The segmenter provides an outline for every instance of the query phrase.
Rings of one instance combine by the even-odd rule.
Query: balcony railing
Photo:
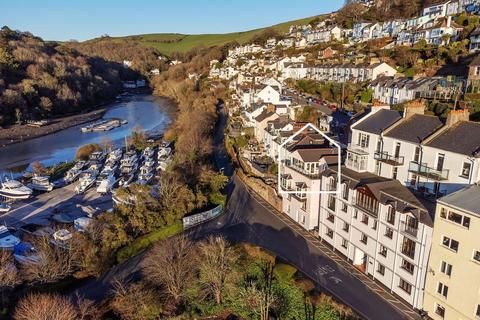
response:
[[[438,181],[447,180],[449,175],[449,170],[448,169],[438,170],[428,166],[424,163],[420,164],[412,161],[409,166],[409,171],[412,172],[416,173],[417,175],[422,176],[430,180]]]
[[[416,258],[415,257],[415,252],[414,248],[413,250],[407,247],[403,247],[401,251],[402,253],[403,254],[408,257],[412,259]]]
[[[358,207],[361,210],[366,211],[373,215],[374,217],[378,217],[378,213],[379,207],[378,202],[371,204],[364,202],[360,201],[357,197],[355,197],[352,199],[354,206]]]
[[[362,172],[367,170],[367,162],[365,161],[357,161],[349,159],[348,158],[345,162],[346,166],[351,169],[358,172]]]
[[[414,236],[412,237],[417,237],[418,233],[418,227],[416,227],[409,225],[405,222],[402,221],[401,224],[401,231],[408,234],[409,235]]]
[[[304,169],[304,168],[298,166],[291,163],[286,165],[288,166],[287,167],[309,178],[314,179],[320,179],[321,177],[321,173],[317,172],[318,173],[313,173]]]
[[[402,156],[393,156],[388,154],[388,152],[384,152],[376,151],[374,155],[375,160],[377,160],[388,164],[394,166],[400,166],[404,164],[404,157]]]

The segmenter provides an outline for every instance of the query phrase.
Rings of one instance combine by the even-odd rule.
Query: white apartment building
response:
[[[478,152],[480,145],[480,123],[468,121],[469,115],[468,110],[461,110],[451,111],[445,123],[436,117],[424,115],[424,106],[413,105],[407,107],[403,117],[397,111],[387,110],[379,110],[368,115],[361,119],[352,126],[351,142],[347,154],[346,164],[354,167],[360,172],[371,172],[385,177],[399,180],[403,185],[407,186],[426,197],[434,198],[451,193],[480,180],[480,156]]]
[[[321,174],[330,166],[334,166],[338,164],[338,148],[329,146],[318,134],[311,136],[303,136],[300,140],[289,146],[282,156],[286,159],[282,161],[279,169],[281,174],[280,179],[280,187],[282,190],[291,193],[282,195],[282,201],[283,211],[300,225],[307,230],[313,230],[318,228],[319,217],[321,182]]]
[[[321,194],[319,235],[323,241],[342,254],[360,270],[385,286],[415,308],[422,309],[427,265],[433,230],[433,225],[429,210],[405,187],[395,180],[385,178],[366,172],[361,173],[348,166],[341,169],[340,191],[336,194]],[[325,172],[322,186],[322,190],[335,190],[337,183],[337,170],[330,169]]]

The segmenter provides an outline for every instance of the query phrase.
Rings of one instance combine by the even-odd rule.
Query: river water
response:
[[[109,131],[103,132],[82,133],[80,129],[84,124],[66,129],[56,133],[0,148],[0,171],[24,171],[33,161],[39,161],[46,166],[72,160],[78,147],[90,143],[100,143],[105,136],[115,144],[119,145],[123,143],[125,136],[129,136],[133,128],[137,126],[154,135],[162,134],[170,123],[175,111],[175,107],[168,99],[156,97],[149,95],[132,95],[109,106],[103,118],[118,118],[128,120],[127,124]]]

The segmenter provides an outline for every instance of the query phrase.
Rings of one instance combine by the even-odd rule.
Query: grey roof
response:
[[[296,150],[304,162],[316,162],[318,161],[325,156],[336,155],[338,154],[338,149],[336,148],[313,148],[311,149],[298,149]]]
[[[255,118],[255,121],[260,122],[261,122],[266,119],[270,117],[275,114],[274,112],[270,112],[265,109],[262,113]]]
[[[480,186],[476,185],[470,185],[460,190],[446,196],[438,200],[440,202],[448,205],[480,216]]]
[[[480,123],[469,121],[460,121],[444,131],[430,141],[425,144],[427,146],[432,147],[451,152],[471,156],[478,156],[478,152],[480,148]]]
[[[359,187],[367,187],[381,204],[393,204],[398,212],[409,212],[418,218],[420,222],[433,227],[433,221],[432,217],[434,213],[434,208],[423,199],[418,197],[414,194],[406,187],[401,184],[398,180],[394,180],[383,177],[367,172],[360,173],[342,166],[341,168],[342,182],[347,182],[352,189],[355,189]],[[331,175],[332,173],[336,173],[337,168],[334,166],[325,171],[325,175]]]
[[[385,133],[385,137],[390,137],[414,143],[418,143],[422,141],[443,126],[443,122],[441,121],[439,117],[428,115],[415,114],[410,117],[406,119],[403,119],[395,126],[392,129]]]
[[[389,127],[402,118],[399,112],[394,110],[381,109],[375,113],[369,116],[361,122],[353,126],[353,128],[358,130],[370,133],[378,134],[380,133]]]

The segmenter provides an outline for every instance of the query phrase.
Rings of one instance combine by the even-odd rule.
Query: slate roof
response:
[[[458,191],[448,195],[438,200],[440,202],[459,209],[464,210],[476,215],[480,216],[480,186],[476,185],[471,185]]]
[[[444,131],[424,145],[451,152],[471,156],[480,156],[478,153],[480,150],[480,123],[469,121],[460,121]]]
[[[325,156],[337,155],[338,153],[338,149],[336,148],[310,148],[306,149],[297,149],[296,151],[305,163],[306,162],[316,162],[318,161]]]
[[[379,134],[389,127],[402,118],[399,112],[392,110],[382,109],[367,117],[366,119],[359,123],[354,125],[353,128],[362,131],[375,134]]]
[[[398,212],[409,212],[419,219],[419,221],[429,226],[433,226],[433,221],[432,217],[434,213],[434,208],[425,200],[416,196],[406,187],[402,185],[399,181],[386,178],[367,172],[359,173],[343,166],[341,167],[342,181],[349,184],[350,188],[356,189],[358,187],[367,187],[373,194],[378,201],[383,204],[393,204]],[[332,167],[325,171],[325,175],[336,174],[336,167]]]
[[[274,112],[270,112],[266,110],[264,110],[260,115],[255,118],[255,121],[260,122],[261,122],[266,119],[273,115],[274,114],[275,114]]]
[[[415,114],[410,117],[406,119],[403,119],[395,126],[392,129],[385,133],[385,136],[410,142],[414,143],[418,143],[422,141],[443,126],[443,122],[441,121],[439,117],[428,115]]]

